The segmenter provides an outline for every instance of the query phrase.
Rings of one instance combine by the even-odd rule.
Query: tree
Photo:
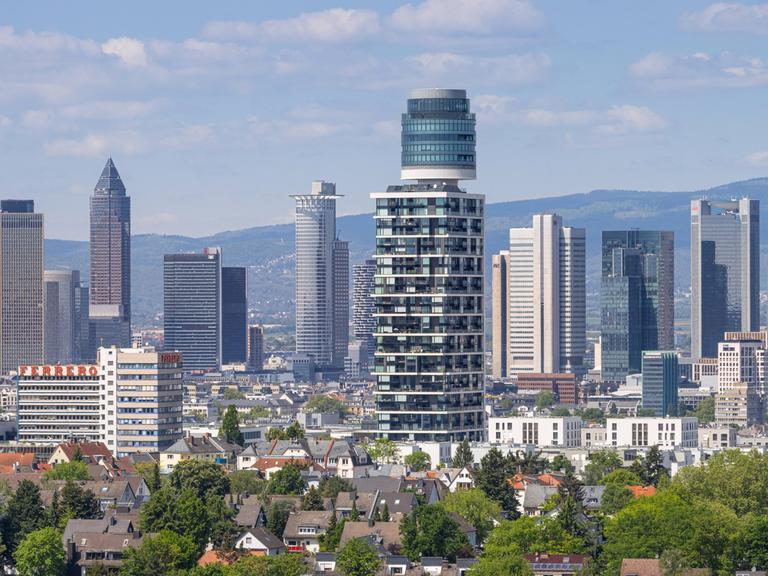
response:
[[[608,483],[605,487],[601,500],[600,509],[605,515],[613,515],[629,504],[632,500],[632,492],[623,485],[615,483]]]
[[[272,427],[267,430],[265,435],[265,439],[269,441],[280,440],[286,440],[287,438],[284,430],[280,428]]]
[[[461,532],[459,525],[442,506],[431,504],[418,507],[407,516],[403,518],[400,524],[400,532],[403,545],[402,552],[414,562],[423,556],[437,556],[446,558],[453,563],[457,556],[467,555],[472,551],[466,536]]]
[[[80,447],[78,443],[74,448],[72,456],[69,461],[83,461],[82,452]]]
[[[138,474],[142,476],[149,489],[150,494],[161,488],[162,484],[159,467],[159,464],[155,461],[150,462],[141,462],[136,464],[135,467]]]
[[[305,437],[305,431],[297,421],[293,421],[285,430],[285,434],[286,438],[295,442]]]
[[[206,510],[210,525],[209,539],[215,548],[224,551],[229,551],[233,549],[240,529],[235,521],[235,510],[225,502],[224,497],[210,497],[206,503]]]
[[[120,576],[176,576],[180,570],[188,570],[194,566],[199,555],[197,547],[193,539],[188,536],[183,536],[168,530],[160,531],[155,537],[146,536],[139,547],[126,549],[122,566],[120,570]]]
[[[665,550],[661,555],[660,562],[663,576],[681,576],[686,573],[692,568],[689,563],[683,551],[673,548]]]
[[[233,400],[241,400],[245,399],[245,395],[238,389],[229,387],[223,391],[222,395],[222,399],[226,401]]]
[[[19,576],[63,576],[66,572],[65,554],[61,539],[61,535],[55,528],[47,527],[29,533],[20,543],[14,554],[17,569]]]
[[[249,420],[257,420],[263,418],[269,418],[272,414],[271,410],[265,406],[259,405],[253,407],[248,411],[247,418]]]
[[[194,490],[203,501],[210,493],[223,497],[230,492],[230,482],[221,465],[194,459],[189,459],[178,462],[169,478],[170,483],[177,492],[187,489]]]
[[[392,462],[397,456],[398,450],[394,443],[390,439],[378,438],[366,445],[365,448],[370,458],[375,462],[382,464],[387,464]]]
[[[219,436],[227,442],[233,443],[242,446],[244,443],[244,437],[239,426],[239,418],[237,408],[233,405],[229,405],[225,412],[219,432]]]
[[[305,569],[302,556],[297,554],[281,554],[277,556],[265,556],[261,557],[247,556],[241,558],[226,570],[226,576],[303,576]]]
[[[503,521],[492,530],[484,545],[485,551],[517,547],[523,553],[584,554],[588,549],[585,539],[576,537],[564,530],[556,518],[550,517],[535,518],[528,516],[523,516],[513,521]]]
[[[349,520],[352,522],[356,522],[360,520],[360,514],[356,502],[356,493],[353,493],[354,501],[353,499],[352,505],[349,516]]]
[[[470,572],[474,576],[530,576],[532,572],[528,564],[523,557],[523,553],[514,541],[508,541],[505,534],[503,538],[500,530],[506,530],[511,523],[505,522],[492,532],[483,552]]]
[[[605,424],[606,419],[605,415],[603,411],[597,408],[587,408],[585,409],[576,411],[575,415],[579,416],[586,422],[598,424]]]
[[[429,455],[425,452],[419,450],[408,455],[404,459],[404,463],[413,471],[419,472],[429,470],[431,466],[431,460]]]
[[[600,481],[600,485],[616,484],[621,486],[634,485],[644,485],[642,479],[634,472],[626,468],[618,468],[602,477]]]
[[[459,445],[452,460],[452,466],[456,468],[472,468],[474,465],[474,458],[469,441],[465,438]]]
[[[507,515],[515,517],[519,514],[518,509],[518,503],[513,489],[508,480],[514,473],[512,467],[512,458],[505,458],[497,448],[493,448],[481,459],[480,468],[475,473],[475,485],[489,497],[498,503]]]
[[[261,479],[256,471],[248,470],[233,471],[229,474],[231,494],[244,494],[265,495],[267,485],[267,481]]]
[[[302,411],[308,413],[337,413],[341,416],[345,416],[347,409],[342,401],[331,396],[323,395],[312,395],[302,408]]]
[[[143,532],[158,532],[170,524],[173,520],[175,509],[176,493],[171,486],[166,486],[151,494],[150,498],[139,510],[140,527]]]
[[[306,484],[298,467],[292,464],[287,464],[281,469],[271,475],[268,486],[268,493],[282,495],[299,495],[303,494],[306,488]]]
[[[554,396],[552,392],[547,390],[541,390],[537,395],[535,401],[535,405],[537,409],[541,410],[546,408],[550,408],[554,403]]]
[[[85,481],[91,479],[87,464],[83,460],[73,460],[69,462],[63,462],[56,464],[49,470],[44,473],[45,480],[64,480]]]
[[[572,415],[569,409],[563,406],[559,406],[552,409],[550,413],[551,417],[568,417]]]
[[[287,502],[273,502],[267,511],[266,526],[269,531],[279,538],[281,539],[291,510],[291,505]]]
[[[354,485],[348,480],[335,475],[321,479],[319,486],[319,492],[322,497],[335,499],[338,495],[339,492],[351,492],[355,490]]]
[[[93,519],[101,517],[100,505],[94,494],[91,490],[86,490],[69,479],[62,488],[58,504],[59,526],[64,527],[69,519]]]
[[[693,416],[697,418],[700,424],[707,424],[713,422],[715,418],[715,402],[714,397],[710,397],[700,401],[700,402],[696,410],[687,412],[685,416]]]
[[[562,471],[567,473],[571,473],[574,471],[574,467],[568,458],[561,454],[557,454],[552,460],[547,468],[553,471]]]
[[[380,510],[380,520],[383,522],[389,522],[391,518],[387,502],[385,501],[383,505]]]
[[[585,466],[584,475],[584,481],[586,485],[599,485],[602,478],[614,470],[622,466],[622,460],[614,450],[604,449],[590,453],[588,457],[589,463]]]
[[[320,550],[324,552],[334,552],[338,547],[346,520],[345,517],[338,521],[335,513],[330,516],[329,524],[324,534],[320,536]]]
[[[24,479],[19,482],[15,492],[8,502],[6,508],[6,521],[2,531],[4,543],[8,552],[13,553],[18,545],[28,534],[45,526],[46,518],[38,486],[28,480]]]
[[[309,511],[321,511],[325,509],[323,499],[318,490],[313,485],[304,496],[302,504],[302,510]]]
[[[663,463],[663,457],[659,449],[658,444],[650,448],[645,456],[637,459],[629,469],[641,478],[643,485],[650,485],[657,486],[662,478],[669,478],[669,473]]]
[[[376,551],[369,543],[367,539],[361,538],[355,538],[348,541],[339,553],[336,560],[336,569],[345,576],[375,576],[381,562]]]
[[[190,489],[184,489],[178,496],[174,504],[172,521],[166,524],[163,528],[172,530],[178,534],[187,536],[193,540],[197,547],[199,554],[203,551],[209,539],[211,528],[211,520],[205,505],[196,492]]]
[[[495,522],[501,519],[501,508],[498,502],[488,497],[482,490],[476,488],[465,491],[459,491],[447,494],[442,504],[447,511],[455,513],[476,528],[478,544],[483,542],[493,527]]]

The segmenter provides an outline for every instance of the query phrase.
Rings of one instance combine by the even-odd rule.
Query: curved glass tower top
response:
[[[475,114],[470,112],[470,103],[465,90],[451,89],[420,89],[412,91],[407,103],[407,112],[402,115],[402,145],[401,178],[405,180],[429,180],[452,181],[475,179],[476,175],[475,131]]]

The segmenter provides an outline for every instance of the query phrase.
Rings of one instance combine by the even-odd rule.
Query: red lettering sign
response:
[[[89,366],[88,369],[88,375],[91,376],[97,376],[98,374],[98,370],[96,366]]]
[[[72,377],[97,377],[99,373],[97,365],[69,365],[65,366],[57,365],[44,365],[34,366],[20,365],[18,369],[19,375],[23,377],[33,377],[37,376],[46,377],[61,377],[65,376]]]
[[[80,376],[85,376],[86,374],[86,367],[81,365],[77,367],[77,375]]]
[[[67,366],[66,367],[66,374],[69,378],[69,376],[73,376],[75,375],[74,366],[70,365],[69,365]]]
[[[33,376],[37,376],[38,374],[38,367],[36,366],[32,366],[31,369],[31,375]]]
[[[28,370],[28,366],[19,366],[19,373],[21,376],[25,376],[26,375]]]
[[[56,365],[54,368],[55,376],[62,376],[63,374],[63,367],[59,365]]]
[[[50,376],[51,374],[51,366],[43,366],[42,368],[42,372],[43,376]]]

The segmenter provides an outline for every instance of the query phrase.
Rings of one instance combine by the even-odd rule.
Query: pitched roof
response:
[[[264,545],[269,549],[284,548],[285,546],[282,540],[280,539],[267,529],[258,527],[260,528],[252,528],[246,532],[249,532]]]
[[[29,453],[0,453],[0,472],[5,473],[12,473],[18,470],[24,469],[31,470],[32,466],[35,461],[35,454],[31,452]]]
[[[648,496],[652,496],[656,494],[656,488],[653,486],[647,486],[647,487],[636,485],[627,485],[626,487],[632,494],[634,498],[638,498]]]
[[[377,546],[385,549],[391,545],[401,545],[401,538],[399,530],[399,522],[377,522],[370,526],[368,522],[362,521],[354,522],[346,521],[341,535],[340,544],[341,547],[350,540],[358,538],[366,538],[373,536]]]
[[[638,559],[626,558],[622,560],[620,575],[623,576],[663,576],[663,571],[659,559]]]
[[[73,458],[78,448],[79,448],[81,456],[85,461],[89,459],[93,462],[96,462],[100,459],[105,459],[112,460],[113,456],[110,450],[104,443],[98,442],[67,442],[58,445],[58,448],[62,450],[69,460]]]
[[[215,437],[205,436],[200,437],[190,436],[185,436],[177,441],[168,448],[164,450],[165,453],[176,454],[223,454],[238,453],[243,450],[240,446]]]
[[[318,529],[318,535],[326,530],[330,522],[330,518],[335,513],[326,511],[298,511],[290,514],[287,521],[283,536],[284,538],[295,537],[299,537],[299,526],[316,526]]]
[[[255,504],[251,505],[241,505],[235,518],[235,521],[238,526],[247,527],[251,528],[256,526],[257,523],[262,514],[262,508],[261,504]]]

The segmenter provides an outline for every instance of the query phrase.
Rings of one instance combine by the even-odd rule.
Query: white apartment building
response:
[[[718,344],[718,392],[731,391],[742,385],[746,385],[753,390],[757,391],[762,389],[761,369],[764,365],[764,344],[758,340],[740,340],[738,341],[723,341]]]
[[[509,250],[504,253],[508,281],[506,295],[506,330],[498,330],[494,344],[494,354],[506,354],[506,376],[527,372],[548,373],[582,373],[586,342],[585,253],[585,229],[565,227],[560,216],[553,214],[534,214],[532,228],[511,228]]]
[[[684,448],[695,448],[698,443],[698,420],[694,417],[679,417],[675,418],[663,417],[630,417],[626,418],[608,418],[606,423],[607,433],[606,445],[617,447],[649,447],[657,445],[661,448],[671,449]]]
[[[582,432],[582,420],[578,417],[489,417],[488,422],[488,438],[491,443],[504,444],[526,444],[540,446],[577,447],[581,446]]]

